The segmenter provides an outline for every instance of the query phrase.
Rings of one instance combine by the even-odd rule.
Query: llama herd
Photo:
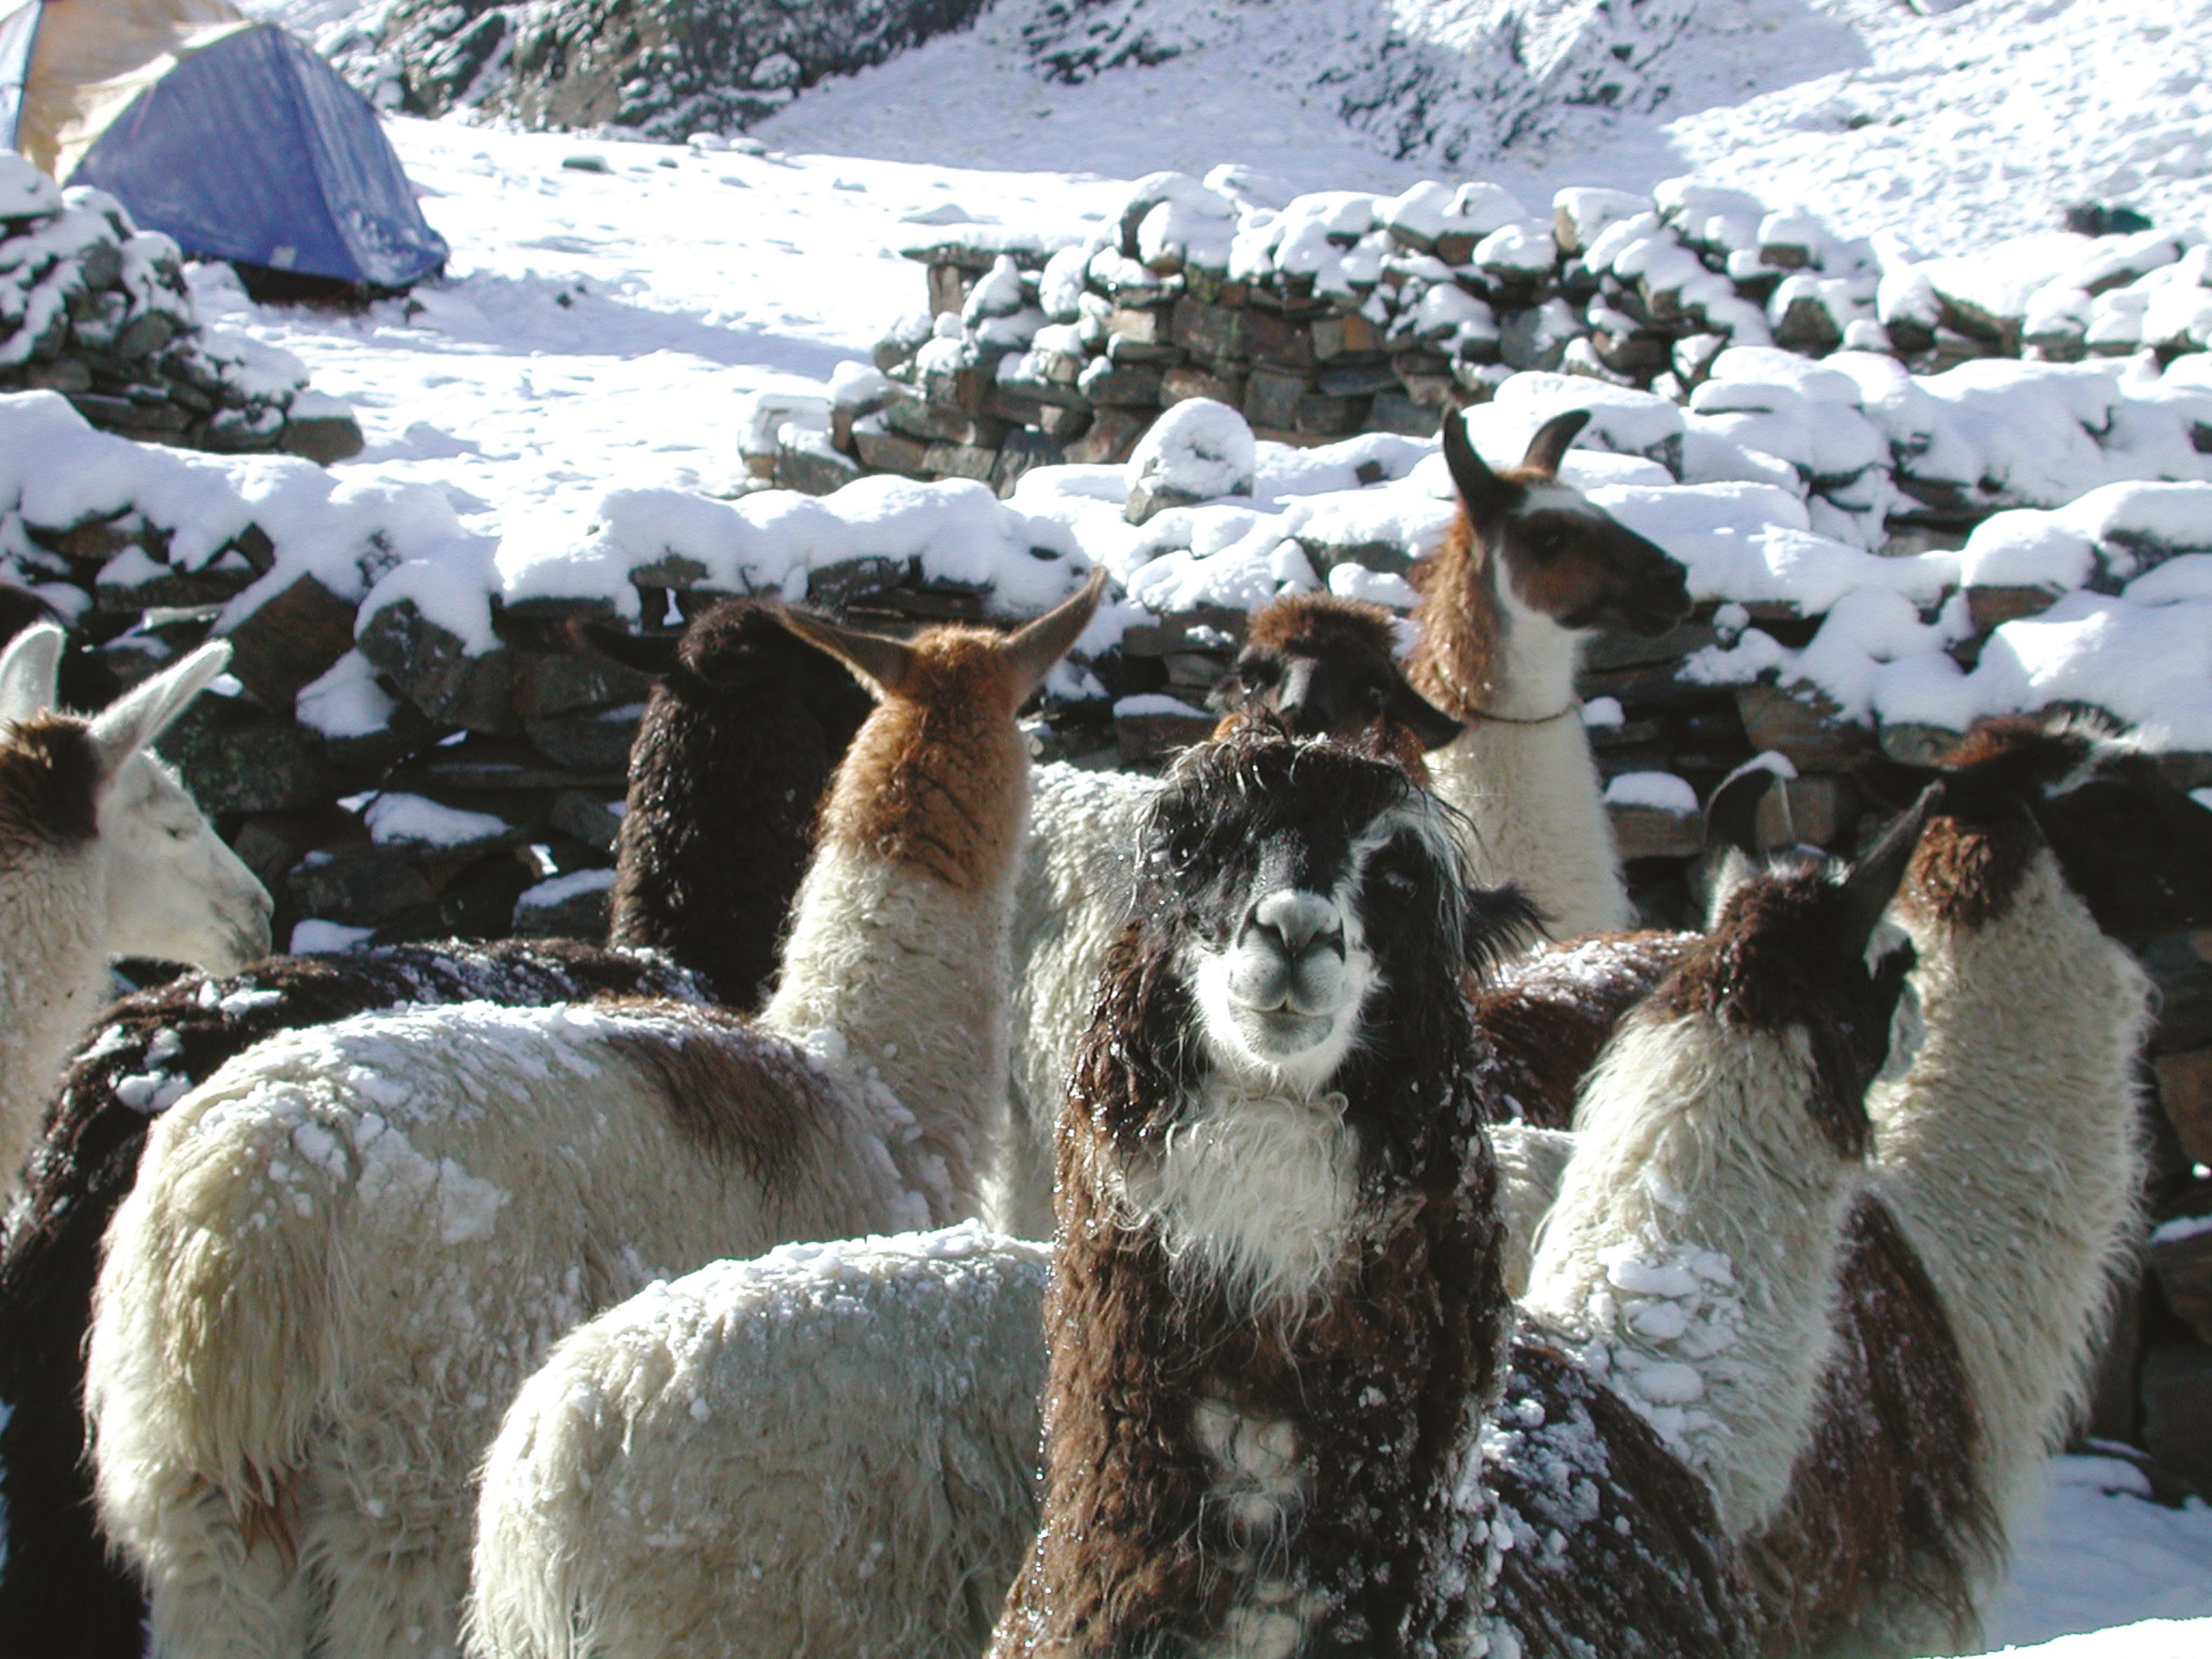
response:
[[[0,1446],[8,1523],[0,1640],[43,1656],[254,1659],[720,1656],[1864,1655],[1971,1651],[2048,1451],[2069,1432],[2136,1218],[2136,1057],[2149,992],[2124,941],[2212,916],[2212,819],[2124,735],[2078,718],[1988,722],[1940,766],[1878,781],[1913,802],[1856,862],[1751,848],[1767,764],[1729,778],[1710,801],[1711,920],[1700,933],[1624,932],[1631,915],[1573,689],[1580,642],[1601,625],[1663,631],[1689,611],[1681,568],[1557,477],[1583,416],[1565,416],[1498,471],[1445,422],[1462,519],[1423,572],[1419,642],[1401,668],[1382,613],[1328,597],[1285,597],[1255,618],[1215,734],[1156,779],[1030,763],[1015,715],[1091,620],[1103,579],[1010,634],[948,627],[894,641],[771,605],[726,603],[674,638],[604,635],[600,647],[660,677],[635,752],[608,947],[540,940],[266,959],[268,901],[145,747],[224,664],[210,645],[90,720],[52,712],[59,630],[33,627],[0,656],[0,892],[13,1018],[0,1059],[0,1150],[20,1176],[0,1259]],[[106,958],[128,952],[206,969],[97,1016]]]

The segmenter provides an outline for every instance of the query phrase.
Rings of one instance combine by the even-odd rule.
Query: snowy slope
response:
[[[2083,200],[2130,202],[2164,223],[2201,222],[2212,200],[2212,0],[1973,0],[1929,17],[1898,0],[1701,0],[1681,33],[1643,72],[1668,94],[1649,112],[1566,108],[1535,135],[1490,155],[1469,146],[1449,163],[1460,177],[1488,176],[1536,197],[1565,181],[1640,189],[1686,172],[1753,190],[1771,202],[1810,204],[1850,234],[1890,228],[1924,249],[1981,245],[2051,223],[2058,208]],[[1357,84],[1373,44],[1357,17],[1410,15],[1435,37],[1449,33],[1439,15],[1482,10],[1470,4],[1238,6],[1203,0],[1152,0],[1153,30],[1194,43],[1158,67],[1117,69],[1073,87],[1040,79],[1021,38],[1030,0],[1007,0],[970,33],[939,40],[887,66],[811,93],[758,133],[775,144],[917,160],[967,161],[1019,156],[1033,166],[1135,173],[1168,166],[1194,172],[1225,158],[1348,188],[1407,182],[1448,164],[1435,145],[1399,152],[1385,115],[1342,121],[1343,82]]]

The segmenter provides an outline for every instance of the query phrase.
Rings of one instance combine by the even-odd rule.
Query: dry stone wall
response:
[[[361,434],[343,404],[310,391],[297,360],[244,337],[202,329],[184,279],[179,250],[166,234],[138,231],[120,204],[102,191],[82,187],[64,191],[19,155],[0,149],[0,390],[44,389],[63,393],[86,418],[105,429],[149,441],[224,453],[285,452],[330,461],[359,453]]]

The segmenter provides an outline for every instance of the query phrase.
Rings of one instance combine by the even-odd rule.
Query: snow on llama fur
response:
[[[83,1350],[101,1234],[131,1184],[151,1119],[246,1047],[282,1030],[320,1024],[395,1004],[488,1000],[512,1006],[629,994],[709,999],[696,981],[754,987],[769,963],[811,844],[818,797],[871,702],[844,666],[778,625],[769,607],[736,599],[710,608],[679,634],[640,636],[595,629],[592,638],[611,656],[661,676],[640,728],[618,854],[612,930],[625,945],[663,948],[680,963],[561,939],[406,945],[314,957],[276,957],[216,983],[191,975],[118,1004],[79,1050],[26,1170],[26,1196],[0,1243],[0,1399],[11,1407],[0,1429],[0,1504],[12,1525],[0,1572],[0,1625],[49,1659],[138,1659],[146,1596],[95,1527],[82,1402]]]
[[[1890,1053],[1889,1028],[1911,955],[1898,930],[1875,934],[1932,803],[1925,799],[1849,878],[1838,884],[1818,865],[1740,882],[1720,902],[1708,944],[1624,1023],[1583,1091],[1577,1112],[1577,1145],[1539,1238],[1523,1305],[1534,1321],[1577,1345],[1586,1364],[1645,1415],[1712,1486],[1718,1521],[1733,1539],[1755,1529],[1782,1500],[1814,1411],[1830,1341],[1845,1214],[1860,1186],[1869,1137],[1863,1097]]]
[[[1157,779],[1135,774],[1089,771],[1054,763],[1034,773],[1030,841],[1018,887],[1013,939],[1017,990],[1012,1006],[1009,1136],[994,1182],[989,1212],[996,1226],[1022,1237],[1047,1237],[1052,1230],[1051,1171],[1054,1129],[1076,1048],[1090,1020],[1099,964],[1125,913],[1134,881],[1134,853],[1139,822],[1160,787]],[[1419,768],[1423,751],[1455,737],[1460,727],[1413,691],[1396,664],[1391,619],[1379,606],[1330,595],[1280,596],[1253,616],[1240,659],[1212,701],[1226,716],[1267,712],[1295,735],[1330,735],[1352,741],[1374,730],[1408,768]]]
[[[687,975],[659,958],[553,939],[483,945],[405,945],[320,957],[270,957],[242,973],[213,980],[192,974],[112,1005],[66,1071],[44,1135],[27,1167],[24,1203],[11,1213],[0,1259],[0,1397],[10,1409],[0,1430],[0,1497],[9,1523],[6,1560],[0,1564],[0,1627],[42,1659],[140,1659],[147,1601],[137,1577],[112,1557],[94,1521],[82,1401],[85,1341],[102,1234],[134,1180],[144,1138],[156,1115],[252,1043],[282,1031],[391,1006],[488,1000],[509,1006],[639,994],[702,1000]]]
[[[110,995],[109,960],[131,954],[232,969],[266,952],[271,902],[259,883],[217,836],[175,776],[148,748],[228,661],[228,644],[205,645],[93,718],[54,712],[55,681],[65,636],[59,627],[42,623],[19,634],[0,657],[0,980],[7,1010],[0,1023],[0,1201],[14,1196],[23,1163],[67,1054]]]
[[[2212,814],[2174,786],[2131,740],[2093,720],[2013,718],[1984,722],[1944,763],[1944,809],[1929,825],[1897,908],[1920,954],[1912,981],[1923,1035],[1911,1067],[1869,1095],[1876,1152],[1869,1193],[1854,1213],[1849,1320],[1814,1443],[1796,1472],[1789,1506],[1751,1553],[1776,1644],[1817,1651],[1976,1651],[1984,1608],[2003,1579],[2012,1531],[2037,1496],[2048,1457],[2072,1429],[2136,1218],[2140,1180],[2136,1066],[2149,987],[2120,940],[2212,921]]]
[[[973,1659],[1034,1532],[1036,1413],[1045,1367],[1040,1312],[1049,1247],[991,1234],[970,1222],[943,1231],[828,1245],[787,1245],[755,1261],[720,1262],[635,1297],[566,1336],[516,1398],[485,1461],[472,1578],[469,1645],[486,1659],[709,1659],[814,1651],[886,1659]]]
[[[882,699],[837,773],[817,856],[802,885],[776,995],[755,1024],[713,1009],[647,1002],[507,1011],[479,1004],[369,1017],[273,1039],[179,1102],[149,1137],[143,1179],[117,1214],[96,1296],[87,1378],[103,1521],[149,1582],[155,1641],[167,1655],[451,1652],[464,1585],[472,1474],[505,1402],[561,1333],[658,1278],[781,1243],[940,1224],[973,1210],[988,1133],[1003,1105],[1006,933],[1028,769],[1012,716],[1096,608],[1097,580],[1063,607],[1007,638],[951,628],[902,644],[791,615],[787,625],[844,659]]]
[[[796,1631],[851,1654],[973,1654],[1036,1527],[1029,1474],[1038,1437],[1042,1287],[1036,1246],[965,1233],[872,1243],[860,1273],[843,1260],[783,1253],[754,1267],[726,1264],[616,1308],[568,1338],[518,1397],[489,1456],[479,1508],[471,1646],[487,1659],[568,1659],[586,1631],[603,1659],[791,1650]],[[1484,1098],[1540,1122],[1567,1122],[1578,1083],[1622,1015],[1688,954],[1696,935],[1644,933],[1540,948],[1470,978]],[[1626,1409],[1546,1351],[1521,1345],[1512,1358],[1523,1413],[1554,1412],[1550,1430],[1516,1428],[1532,1468],[1566,1471],[1631,1526],[1599,1541],[1626,1553],[1657,1538],[1699,1605],[1723,1601],[1723,1565],[1690,1523],[1707,1508],[1695,1480]],[[1524,1284],[1532,1235],[1572,1146],[1571,1134],[1512,1122],[1494,1127],[1509,1288]],[[1529,1561],[1576,1498],[1507,1466],[1496,1471]],[[1714,834],[1741,840],[1770,775],[1753,767],[1717,789],[1709,809]],[[1575,1558],[1604,1582],[1674,1596],[1678,1585],[1580,1543]],[[662,1566],[672,1528],[682,1528],[685,1565]],[[750,1496],[770,1488],[805,1500],[761,1504]],[[1525,1582],[1509,1563],[1506,1591]]]
[[[1455,414],[1443,421],[1442,444],[1463,509],[1441,550],[1416,568],[1421,637],[1408,664],[1408,678],[1430,702],[1467,725],[1463,734],[1430,757],[1437,793],[1467,817],[1477,879],[1521,883],[1542,911],[1548,933],[1559,940],[1626,927],[1632,915],[1573,684],[1582,643],[1601,624],[1662,634],[1690,610],[1684,568],[1556,478],[1559,459],[1589,416],[1577,410],[1554,417],[1535,433],[1520,466],[1495,473],[1480,459]]]
[[[1060,1229],[1049,1302],[1046,1514],[1030,1564],[1011,1593],[993,1653],[1122,1651],[1158,1642],[1241,1654],[1321,1648],[1405,1653],[1513,1628],[1527,1653],[1746,1653],[1748,1621],[1726,1540],[1698,1483],[1638,1419],[1554,1348],[1525,1340],[1508,1352],[1484,1105],[1447,927],[1376,916],[1395,900],[1424,918],[1459,873],[1451,838],[1413,832],[1379,780],[1324,775],[1359,763],[1337,750],[1280,757],[1231,741],[1186,758],[1153,825],[1147,902],[1116,947],[1061,1138]],[[1808,1121],[1786,1152],[1832,1170],[1880,1056],[1902,963],[1866,963],[1866,942],[1904,860],[1892,849],[1848,881],[1814,868],[1754,878],[1657,997],[1636,1059],[1656,1080],[1686,1074],[1668,1045],[1710,1057],[1745,1034],[1795,1030],[1794,1104]],[[1771,1115],[1730,1088],[1725,1068],[1711,1102],[1658,1088],[1652,1113],[1738,1134],[1731,1106]],[[1821,1006],[1840,992],[1851,1028]]]

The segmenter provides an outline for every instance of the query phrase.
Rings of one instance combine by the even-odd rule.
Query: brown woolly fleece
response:
[[[40,853],[82,846],[96,836],[100,763],[84,721],[50,712],[14,726],[0,744],[0,870],[14,870]]]
[[[1885,1205],[1863,1195],[1848,1219],[1836,1347],[1822,1382],[1821,1401],[1810,1440],[1793,1470],[1790,1491],[1777,1516],[1742,1549],[1762,1623],[1760,1652],[1771,1656],[1826,1654],[1845,1633],[1879,1626],[1885,1602],[1942,1609],[1961,1642],[1975,1632],[1972,1585],[1984,1581],[2003,1551],[1999,1524],[1975,1478],[1978,1419],[1959,1349],[1936,1290]]]
[[[1058,1138],[1058,1237],[1048,1301],[1044,1515],[1036,1547],[1010,1594],[993,1655],[1167,1655],[1221,1638],[1230,1618],[1288,1598],[1304,1624],[1304,1652],[1386,1656],[1419,1652],[1465,1628],[1481,1587],[1466,1568],[1459,1495],[1482,1404],[1493,1395],[1508,1311],[1477,1053],[1460,974],[1486,934],[1508,936],[1528,919],[1518,902],[1466,906],[1455,888],[1436,893],[1368,933],[1386,995],[1372,1002],[1358,1044],[1330,1080],[1358,1155],[1346,1255],[1310,1305],[1251,1309],[1205,1271],[1170,1264],[1156,1223],[1133,1218],[1119,1201],[1123,1174],[1157,1157],[1203,1086],[1206,1062],[1182,956],[1243,911],[1244,862],[1285,833],[1316,848],[1345,845],[1409,793],[1401,771],[1325,742],[1292,742],[1257,725],[1183,757],[1148,824],[1136,917],[1110,948]],[[1266,1532],[1247,1534],[1232,1511],[1237,1477],[1202,1440],[1200,1413],[1214,1407],[1289,1436],[1299,1494]],[[1362,888],[1362,911],[1393,902],[1379,874]]]
[[[899,682],[885,688],[885,702],[855,739],[823,809],[823,833],[842,843],[923,868],[957,891],[980,892],[1005,878],[1018,848],[1020,831],[996,821],[1006,815],[975,816],[944,780],[959,776],[969,793],[994,795],[1024,787],[1029,760],[1008,719],[1029,690],[1004,650],[1000,636],[979,629],[935,629],[910,644]]]
[[[1514,1546],[1501,1557],[1492,1612],[1520,1638],[1522,1659],[1747,1659],[1754,1651],[1753,1618],[1739,1564],[1722,1534],[1706,1485],[1666,1448],[1642,1417],[1550,1344],[1524,1337],[1512,1346],[1508,1381],[1486,1443],[1485,1481],[1493,1496],[1495,1522],[1510,1529]]]
[[[1493,1176],[1466,1068],[1439,1060],[1418,1068],[1442,1079],[1399,1151],[1363,1183],[1364,1234],[1323,1305],[1309,1320],[1254,1319],[1170,1266],[1157,1233],[1127,1225],[1110,1195],[1114,1169],[1159,1141],[1189,1083],[1172,1036],[1196,1016],[1164,956],[1143,951],[1135,924],[1111,951],[1098,1021],[1079,1062],[1074,1108],[1060,1118],[1058,1246],[1049,1293],[1044,1521],[1035,1553],[1011,1592],[992,1655],[1110,1656],[1176,1653],[1213,1638],[1258,1577],[1287,1576],[1324,1607],[1310,1622],[1304,1652],[1386,1655],[1419,1650],[1473,1613],[1440,1547],[1468,1448],[1471,1407],[1491,1395],[1507,1303],[1498,1275]],[[1193,1423],[1200,1402],[1211,1401],[1294,1431],[1307,1491],[1277,1549],[1255,1548],[1210,1502],[1218,1474]],[[1404,1072],[1411,1056],[1390,1047],[1366,1069]]]
[[[1463,505],[1437,551],[1415,566],[1412,575],[1421,593],[1413,614],[1420,635],[1405,665],[1409,682],[1432,704],[1462,720],[1490,707],[1501,693],[1507,651],[1495,567]]]
[[[1507,1120],[1555,1129],[1570,1128],[1581,1084],[1622,1018],[1671,974],[1700,940],[1695,933],[1646,930],[1595,936],[1565,945],[1541,945],[1507,962],[1488,981],[1470,976],[1471,1017],[1492,1052],[1487,1094]]]
[[[617,879],[611,896],[610,943],[660,950],[706,980],[724,1005],[750,1009],[763,1000],[778,964],[778,942],[812,848],[819,806],[836,766],[874,703],[842,663],[783,629],[770,602],[733,599],[710,607],[676,637],[594,629],[590,636],[603,653],[659,677],[630,754],[627,808],[617,836]]]

